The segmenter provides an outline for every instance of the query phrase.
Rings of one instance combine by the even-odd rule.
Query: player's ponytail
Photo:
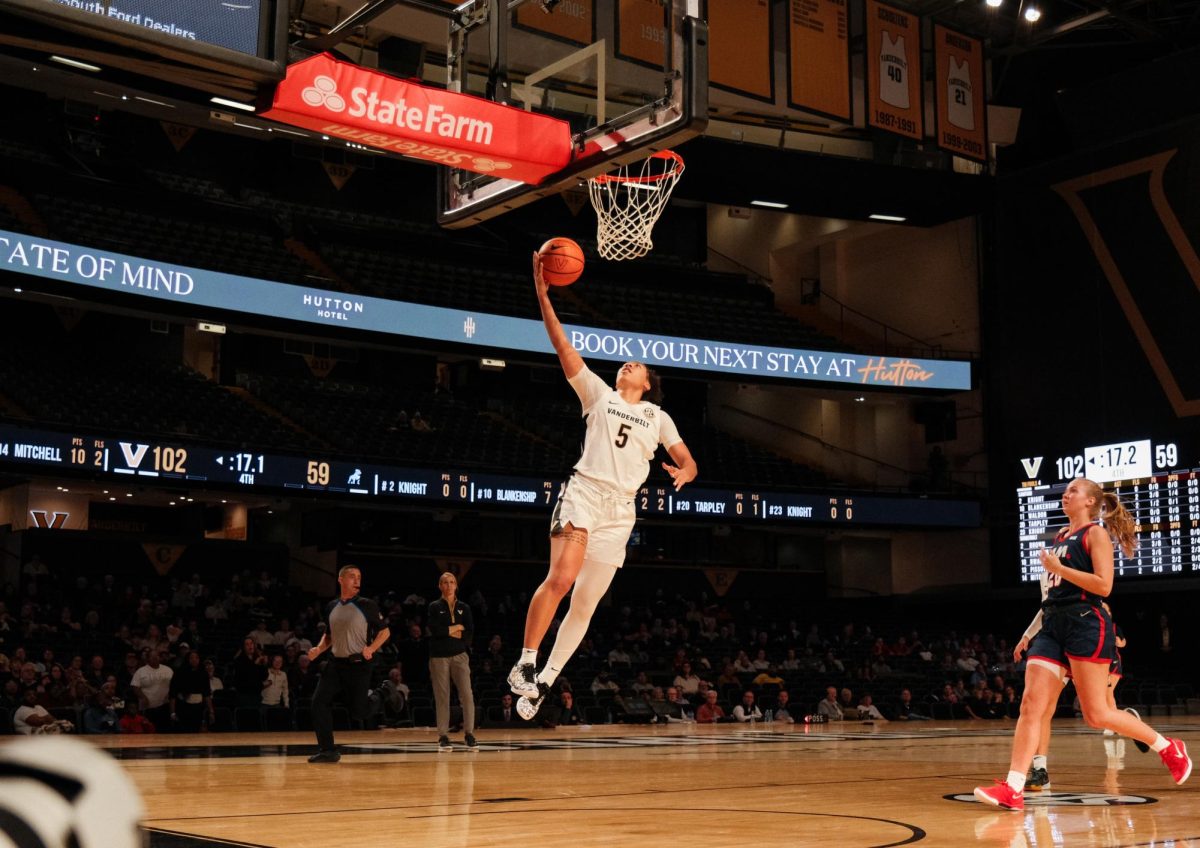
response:
[[[654,370],[646,366],[647,380],[651,388],[644,395],[645,399],[657,405],[661,404],[663,396],[661,376]]]
[[[1136,525],[1133,517],[1116,495],[1111,492],[1104,492],[1100,497],[1101,508],[1099,513],[1106,527],[1126,557],[1132,557],[1136,540]]]
[[[1081,480],[1089,498],[1095,501],[1090,513],[1091,520],[1102,520],[1107,531],[1127,557],[1132,556],[1136,540],[1136,524],[1133,517],[1128,511],[1115,493],[1103,491],[1099,485],[1091,480],[1085,478]]]

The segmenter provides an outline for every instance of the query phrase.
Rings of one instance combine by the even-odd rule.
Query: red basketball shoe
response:
[[[1023,792],[1015,791],[1004,781],[996,779],[994,787],[975,787],[974,792],[975,797],[987,804],[1009,810],[1020,811],[1024,810],[1024,803]]]
[[[1167,738],[1170,744],[1160,752],[1160,756],[1170,771],[1176,784],[1183,784],[1190,776],[1192,769],[1192,761],[1187,753],[1185,744],[1181,739]]]

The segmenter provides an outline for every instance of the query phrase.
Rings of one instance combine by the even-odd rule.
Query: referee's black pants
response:
[[[352,717],[361,719],[366,717],[368,706],[368,694],[371,678],[371,663],[360,659],[340,659],[335,657],[329,659],[321,672],[312,702],[312,722],[320,750],[333,750],[334,746],[332,706],[336,695],[342,691]]]

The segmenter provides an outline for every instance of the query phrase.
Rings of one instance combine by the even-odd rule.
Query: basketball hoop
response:
[[[598,253],[605,259],[622,260],[642,257],[652,249],[651,233],[685,167],[682,157],[669,149],[656,153],[640,162],[622,166],[615,171],[589,179],[589,194],[598,219],[597,237]]]

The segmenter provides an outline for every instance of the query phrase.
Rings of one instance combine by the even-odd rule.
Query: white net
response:
[[[597,237],[598,251],[601,257],[610,260],[624,260],[642,257],[653,248],[651,233],[684,169],[683,159],[672,151],[661,151],[642,161],[619,167],[616,171],[588,180],[590,199],[598,217]]]

